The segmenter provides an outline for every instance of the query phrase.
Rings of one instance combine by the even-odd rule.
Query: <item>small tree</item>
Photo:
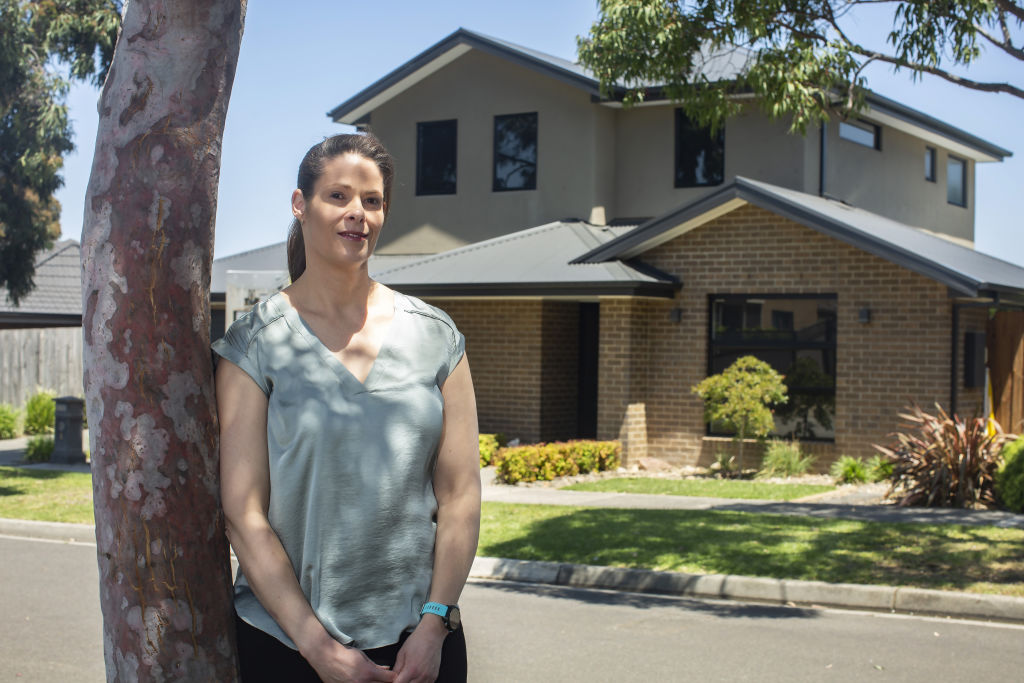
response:
[[[742,356],[720,374],[709,376],[691,389],[704,400],[705,420],[718,424],[735,433],[734,439],[739,443],[738,466],[742,471],[744,440],[749,437],[763,438],[772,432],[774,423],[771,406],[787,402],[787,390],[782,376],[766,363],[752,356]]]

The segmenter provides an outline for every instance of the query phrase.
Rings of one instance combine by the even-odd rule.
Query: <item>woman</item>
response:
[[[221,489],[229,537],[241,566],[234,589],[242,680],[407,681],[465,680],[466,654],[457,603],[477,548],[480,507],[476,407],[462,336],[444,312],[369,279],[368,263],[389,207],[394,172],[392,158],[375,137],[360,134],[332,136],[309,150],[302,162],[292,200],[293,223],[287,248],[292,284],[237,320],[213,348],[226,362],[218,363],[216,382],[221,434]]]

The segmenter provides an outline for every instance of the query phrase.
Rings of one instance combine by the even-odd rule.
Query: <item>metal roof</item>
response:
[[[224,293],[226,289],[227,273],[231,271],[287,271],[287,241],[272,244],[216,259],[212,263],[210,294]],[[372,277],[378,272],[403,264],[411,260],[422,258],[423,254],[375,254],[370,257],[368,267]]]
[[[373,274],[378,281],[407,293],[422,296],[468,296],[481,297],[514,296],[554,296],[583,297],[621,295],[671,298],[679,286],[676,279],[638,263],[618,262],[569,265],[571,259],[628,231],[630,227],[595,226],[578,220],[562,220],[422,258]]]
[[[633,257],[746,204],[758,206],[942,283],[961,296],[986,298],[1013,303],[1024,302],[1024,267],[982,253],[924,230],[830,199],[816,196],[737,176],[734,181],[712,194],[653,219],[624,235],[597,247],[575,259],[574,263],[600,263]]]
[[[451,34],[331,110],[327,115],[336,122],[355,125],[376,108],[471,50],[475,49],[500,57],[578,88],[600,100],[600,85],[594,74],[580,64],[496,38],[460,28]],[[866,95],[867,109],[857,115],[900,129],[951,149],[979,161],[999,161],[1011,155],[1009,151],[923,113],[869,91]],[[698,59],[694,70],[711,81],[735,78],[745,68],[751,57],[749,49],[738,48],[721,48]],[[635,85],[650,88],[648,102],[661,99],[660,84],[650,82]],[[617,106],[626,88],[619,86],[611,101],[605,100],[601,104]]]
[[[23,298],[19,306],[15,307],[6,297],[0,298],[0,327],[37,327],[80,326],[82,309],[80,247],[78,241],[64,240],[56,243],[52,249],[41,254],[36,260],[34,281],[36,287]]]

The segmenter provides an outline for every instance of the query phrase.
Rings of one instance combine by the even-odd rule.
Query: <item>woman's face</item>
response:
[[[292,194],[292,213],[301,222],[306,248],[307,263],[316,260],[325,260],[332,264],[364,263],[373,251],[384,222],[383,179],[376,163],[356,153],[346,153],[330,159],[324,163],[323,172],[316,182],[311,197],[307,200],[297,188]]]

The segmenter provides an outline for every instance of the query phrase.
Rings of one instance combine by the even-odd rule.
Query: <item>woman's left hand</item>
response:
[[[437,679],[440,667],[442,646],[448,631],[437,615],[425,615],[415,629],[406,640],[398,653],[393,671],[397,674],[394,683],[433,683]]]

